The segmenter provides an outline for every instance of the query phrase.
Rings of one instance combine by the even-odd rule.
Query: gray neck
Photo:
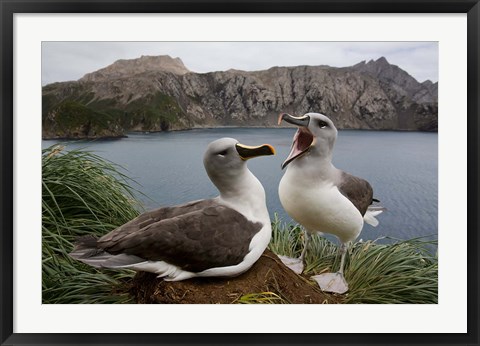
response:
[[[221,185],[221,184],[216,185],[220,192],[219,200],[224,204],[238,211],[244,215],[249,219],[255,221],[260,221],[263,223],[269,223],[270,219],[266,205],[266,198],[264,188],[256,177],[246,168],[242,173],[235,178],[235,182],[232,184]]]
[[[222,181],[218,181],[215,183],[220,193],[220,197],[225,200],[232,200],[242,198],[248,199],[254,192],[259,191],[257,195],[261,192],[264,198],[264,191],[263,187],[256,177],[250,172],[246,166],[245,166],[239,174],[233,177],[226,177],[226,179]]]
[[[297,175],[303,179],[316,179],[320,178],[324,179],[328,178],[332,178],[337,174],[337,170],[332,163],[332,153],[319,150],[314,150],[319,148],[312,147],[309,152],[290,163],[286,170],[291,173]]]

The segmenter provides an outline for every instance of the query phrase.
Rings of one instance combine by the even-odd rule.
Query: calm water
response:
[[[217,191],[206,175],[202,161],[204,150],[211,141],[223,137],[232,137],[247,145],[272,144],[277,150],[277,155],[257,158],[248,161],[248,166],[264,185],[266,191],[268,208],[272,217],[275,211],[286,221],[291,221],[282,208],[278,197],[277,188],[283,172],[279,167],[288,154],[295,128],[276,129],[223,128],[164,133],[141,134],[131,133],[126,139],[87,142],[83,141],[67,142],[67,148],[86,148],[107,159],[124,167],[128,175],[141,185],[136,187],[150,198],[141,198],[148,210],[159,206],[179,204],[193,200],[217,196]],[[434,133],[374,131],[339,131],[334,153],[334,163],[336,167],[368,180],[374,188],[374,196],[389,210],[378,216],[381,225],[375,228],[366,224],[359,238],[366,240],[386,236],[401,239],[408,239],[421,236],[437,235],[438,135]],[[57,141],[47,140],[42,143],[43,147],[53,146]]]

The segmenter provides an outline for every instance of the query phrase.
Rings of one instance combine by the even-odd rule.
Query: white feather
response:
[[[383,212],[383,210],[372,210],[368,209],[364,216],[364,221],[374,227],[378,226],[379,222],[375,217],[376,216]]]

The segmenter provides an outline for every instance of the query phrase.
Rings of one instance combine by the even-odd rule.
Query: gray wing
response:
[[[373,190],[370,184],[365,180],[354,176],[342,171],[340,180],[337,186],[340,192],[352,202],[357,209],[358,209],[362,216],[364,216],[368,208],[372,203],[373,199]]]
[[[168,207],[162,207],[143,213],[134,219],[119,227],[99,239],[101,240],[119,241],[130,234],[135,233],[148,226],[163,220],[201,210],[209,207],[218,205],[218,203],[212,199],[207,199],[205,200],[199,200],[180,205]]]
[[[158,213],[148,216],[136,218],[137,222],[127,224],[98,239],[97,246],[110,254],[127,254],[154,261],[163,261],[176,265],[184,270],[198,272],[209,268],[235,265],[241,262],[249,250],[249,245],[254,235],[262,228],[263,224],[250,222],[243,215],[232,209],[212,202],[203,208],[195,207],[188,212],[176,215],[179,210],[161,211],[160,214],[169,216],[156,221],[154,215],[158,215]]]

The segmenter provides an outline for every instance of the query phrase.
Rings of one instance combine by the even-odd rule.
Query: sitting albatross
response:
[[[339,250],[341,257],[340,270],[336,273],[329,273],[318,275],[312,277],[319,285],[322,290],[337,293],[345,293],[348,289],[343,273],[347,243],[356,239],[362,230],[364,221],[374,226],[379,225],[374,216],[382,212],[383,208],[379,207],[371,207],[373,200],[373,191],[371,185],[366,180],[353,176],[334,167],[332,163],[333,148],[337,137],[337,130],[331,120],[323,114],[310,113],[297,117],[284,113],[279,116],[279,124],[283,120],[299,127],[294,137],[290,153],[282,165],[282,169],[288,167],[279,184],[279,195],[282,206],[291,217],[304,227],[306,231],[303,250],[299,259],[290,259],[282,256],[282,261],[298,273],[303,272],[303,261],[308,241],[308,233],[328,233],[337,236],[342,244]]]
[[[208,175],[221,194],[216,198],[195,201],[181,205],[161,208],[144,213],[132,220],[98,239],[92,236],[79,238],[70,256],[91,266],[105,268],[125,268],[156,273],[166,281],[178,281],[196,277],[210,277],[215,276],[228,277],[238,275],[248,270],[259,258],[269,243],[271,235],[271,225],[263,186],[247,167],[246,160],[252,157],[275,154],[274,148],[267,144],[256,147],[246,146],[231,138],[222,138],[209,144],[204,156],[204,165]]]

